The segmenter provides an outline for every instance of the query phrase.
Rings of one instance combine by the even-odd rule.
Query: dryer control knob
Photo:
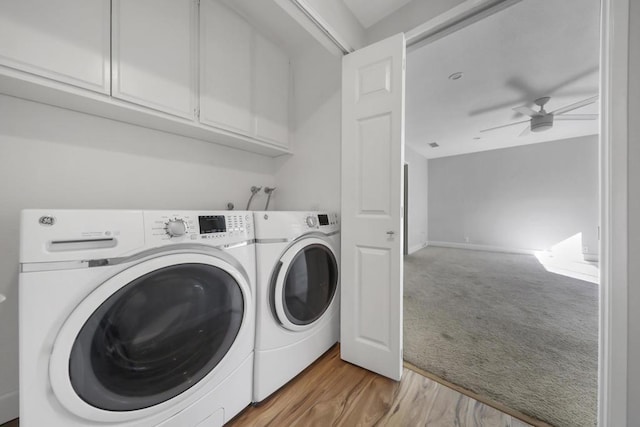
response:
[[[183,236],[187,231],[187,226],[184,220],[180,219],[172,219],[167,222],[165,227],[167,234],[171,237],[176,237]]]
[[[315,228],[317,225],[317,217],[313,216],[307,216],[305,221],[306,221],[307,226],[308,226],[311,228]]]

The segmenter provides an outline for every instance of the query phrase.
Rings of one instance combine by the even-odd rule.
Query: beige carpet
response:
[[[533,256],[429,247],[404,258],[404,358],[409,362],[444,379],[521,412],[559,427],[570,426],[596,426],[598,311],[598,285],[547,272]]]

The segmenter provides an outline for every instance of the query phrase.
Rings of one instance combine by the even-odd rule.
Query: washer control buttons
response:
[[[168,221],[165,226],[166,233],[171,237],[177,237],[185,235],[187,232],[187,226],[186,222],[182,219],[179,218],[175,218]]]

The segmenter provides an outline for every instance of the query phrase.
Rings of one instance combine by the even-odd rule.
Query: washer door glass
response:
[[[232,345],[240,329],[244,313],[244,302],[241,288],[233,277],[222,269],[208,264],[190,263],[169,266],[152,271],[134,280],[110,296],[89,318],[81,329],[72,347],[69,362],[69,374],[72,387],[81,399],[95,407],[111,411],[130,411],[149,407],[165,401],[185,391],[202,379],[220,362]]]
[[[284,280],[282,299],[284,312],[288,320],[295,325],[308,325],[320,318],[330,305],[336,291],[338,283],[337,264],[334,254],[325,246],[320,244],[313,244],[304,247],[295,256],[288,267]]]

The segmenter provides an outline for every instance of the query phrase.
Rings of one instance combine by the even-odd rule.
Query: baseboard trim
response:
[[[18,391],[14,391],[0,396],[0,425],[15,419],[19,417],[19,408]]]
[[[521,254],[534,255],[537,250],[529,249],[512,248],[495,246],[474,244],[468,243],[445,242],[441,241],[429,241],[428,246],[463,249],[494,252],[508,253]]]
[[[451,248],[464,249],[494,252],[519,254],[536,255],[536,252],[547,252],[543,250],[513,248],[465,243],[434,241],[429,241],[427,246]],[[587,262],[599,262],[599,254],[585,253],[583,255],[583,260]],[[410,247],[410,249],[410,255],[412,252]]]
[[[408,248],[408,254],[410,255],[428,246],[428,245],[425,241],[424,243],[420,243],[416,245],[412,246]]]

